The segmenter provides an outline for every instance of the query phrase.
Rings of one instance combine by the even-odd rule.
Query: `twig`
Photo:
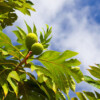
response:
[[[29,51],[29,52],[23,60],[16,66],[15,70],[17,70],[19,66],[20,66],[24,63],[27,64],[27,62],[26,62],[29,57],[32,53],[32,51]]]

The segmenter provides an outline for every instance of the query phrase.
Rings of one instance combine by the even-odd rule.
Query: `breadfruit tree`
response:
[[[95,98],[93,100],[95,100],[100,99],[100,95],[97,91],[96,93],[95,91],[96,95],[94,93],[85,91],[76,93],[77,96],[70,99],[69,92],[71,89],[74,93],[76,88],[76,83],[81,83],[79,82],[85,81],[94,86],[100,89],[100,74],[99,76],[100,65],[97,65],[97,67],[91,66],[91,69],[89,69],[90,73],[97,78],[98,78],[98,80],[94,80],[89,76],[84,76],[80,69],[80,67],[77,67],[82,63],[77,59],[75,59],[75,56],[79,53],[69,50],[67,50],[63,52],[54,51],[52,50],[48,50],[49,44],[50,46],[50,41],[52,37],[51,35],[52,31],[52,27],[47,26],[46,24],[46,29],[43,29],[43,32],[38,33],[35,25],[33,25],[33,29],[25,22],[27,28],[27,32],[26,32],[21,28],[17,25],[17,30],[12,30],[15,35],[16,35],[17,39],[17,45],[13,45],[10,38],[3,32],[3,28],[8,25],[12,24],[12,22],[7,24],[5,20],[12,20],[11,17],[8,17],[9,13],[12,13],[17,9],[24,13],[25,14],[29,14],[30,16],[30,13],[28,9],[34,10],[35,9],[30,6],[34,3],[28,0],[1,0],[0,3],[0,9],[1,13],[0,11],[0,100],[52,100],[77,100],[77,97],[81,100],[85,100],[89,99],[92,100],[91,98]],[[32,72],[27,72],[26,68],[30,69],[31,71]]]

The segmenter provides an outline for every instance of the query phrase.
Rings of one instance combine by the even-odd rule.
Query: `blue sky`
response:
[[[26,16],[21,13],[18,11],[15,12],[17,13],[19,18],[18,19],[14,24],[14,26],[5,28],[5,32],[6,32],[8,36],[12,38],[12,42],[15,44],[16,39],[15,35],[10,32],[15,29],[15,25],[17,25],[24,29],[26,32],[26,26],[25,28],[24,20],[26,20],[28,24],[32,27],[34,22],[39,32],[42,28],[40,27],[45,27],[45,24],[47,24],[53,28],[53,33],[52,31],[53,38],[51,42],[51,47],[50,45],[49,49],[59,51],[63,51],[68,49],[71,50],[78,52],[80,54],[76,57],[83,63],[80,66],[81,69],[84,74],[90,75],[88,71],[87,70],[89,65],[94,65],[94,63],[100,63],[100,0],[39,0],[32,0],[35,5],[34,6],[37,12],[31,12],[32,16],[30,17],[26,15]],[[82,82],[83,83],[77,84],[76,92],[77,91],[87,90],[91,91],[95,90],[99,91],[86,83]],[[70,92],[70,96],[73,96],[74,93]]]

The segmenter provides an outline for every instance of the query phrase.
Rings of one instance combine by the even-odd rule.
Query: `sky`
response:
[[[12,42],[15,43],[16,43],[16,39],[15,35],[11,33],[12,28],[13,29],[17,29],[14,27],[17,25],[24,29],[26,32],[26,27],[24,21],[24,20],[32,27],[33,27],[33,23],[35,24],[38,30],[38,32],[42,30],[42,26],[43,28],[47,28],[45,24],[49,24],[47,25],[52,26],[52,33],[53,37],[51,41],[51,45],[49,48],[50,50],[54,50],[62,52],[66,50],[71,50],[75,51],[79,53],[78,56],[75,57],[80,60],[82,64],[80,66],[81,71],[85,74],[83,75],[90,75],[88,71],[86,69],[90,68],[89,67],[89,65],[93,65],[96,63],[100,63],[100,5],[100,0],[32,0],[35,5],[34,6],[35,10],[36,8],[36,12],[31,12],[31,17],[26,15],[23,15],[21,12],[17,11],[16,12],[18,15],[18,19],[14,24],[11,28],[11,26],[6,28],[5,30],[8,36],[12,38]],[[99,91],[99,90],[91,86],[90,87],[87,83],[81,82],[83,83],[77,84],[76,88],[76,92],[84,90],[92,91],[96,90]],[[76,95],[72,92],[70,92],[70,96],[74,96]]]

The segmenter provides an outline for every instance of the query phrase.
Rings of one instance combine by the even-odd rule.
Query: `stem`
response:
[[[23,63],[27,64],[27,62],[26,62],[29,57],[32,53],[32,51],[29,51],[29,52],[23,60],[16,66],[15,70],[16,70],[21,66],[22,66]]]

